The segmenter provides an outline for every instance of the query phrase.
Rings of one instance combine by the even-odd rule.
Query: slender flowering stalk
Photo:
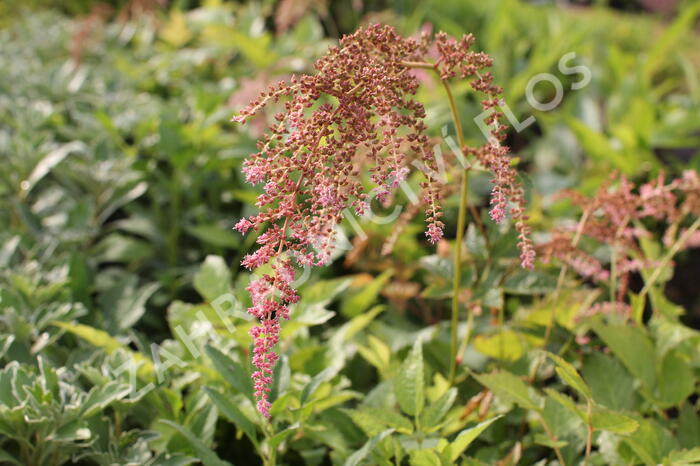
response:
[[[474,39],[470,34],[457,41],[440,32],[432,41],[427,34],[418,39],[400,37],[390,26],[372,25],[344,38],[314,65],[315,74],[296,77],[272,87],[232,119],[242,124],[269,105],[282,102],[285,110],[274,115],[274,121],[258,144],[258,150],[244,162],[243,173],[250,184],[263,184],[263,191],[257,198],[258,213],[237,223],[234,228],[242,233],[258,231],[258,249],[245,257],[241,264],[251,270],[268,265],[272,271],[253,281],[248,288],[253,304],[248,311],[260,322],[252,329],[255,393],[259,411],[268,418],[270,406],[268,398],[273,369],[278,357],[273,348],[279,340],[280,320],[289,318],[290,306],[300,298],[292,287],[295,266],[320,266],[328,263],[334,244],[336,227],[348,207],[360,216],[369,211],[372,198],[385,205],[391,194],[409,176],[408,155],[418,158],[424,167],[421,200],[427,222],[426,235],[429,242],[436,243],[443,237],[442,206],[443,181],[437,176],[438,164],[426,131],[424,106],[413,98],[419,86],[419,79],[411,69],[426,64],[437,71],[443,83],[455,76],[473,79],[472,87],[487,94],[491,103],[499,89],[492,85],[490,74],[477,75],[492,63],[486,54],[469,51]],[[507,153],[507,148],[491,145],[489,149],[469,149],[491,168]],[[501,175],[494,170],[495,176],[504,178],[499,196],[518,201],[514,182],[505,170]],[[360,167],[365,167],[374,188],[365,190]],[[435,52],[439,58],[433,65],[424,61]],[[520,242],[529,245],[529,238]],[[532,265],[529,258],[523,265]],[[493,214],[499,221],[503,216]]]

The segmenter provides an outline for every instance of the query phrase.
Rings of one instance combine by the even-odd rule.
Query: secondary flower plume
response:
[[[420,39],[402,38],[390,26],[372,25],[344,38],[314,65],[315,74],[296,77],[271,87],[232,119],[243,124],[267,105],[283,102],[284,110],[274,115],[274,121],[258,143],[258,151],[244,162],[243,173],[250,184],[263,184],[263,192],[257,198],[259,213],[239,221],[234,228],[241,232],[257,231],[259,248],[244,258],[242,265],[252,270],[269,263],[271,271],[251,283],[248,289],[254,304],[248,311],[260,321],[250,332],[254,339],[255,393],[261,414],[269,416],[268,392],[277,355],[273,349],[279,338],[280,318],[288,318],[290,305],[300,299],[292,287],[295,266],[319,266],[328,262],[334,243],[336,225],[340,223],[345,212],[363,215],[374,198],[382,204],[409,175],[407,156],[420,160],[424,168],[421,199],[427,223],[426,234],[428,241],[436,244],[443,236],[441,198],[442,182],[435,174],[438,168],[424,121],[425,107],[413,98],[420,85],[413,68],[431,66],[443,81],[457,76],[472,79],[472,87],[488,96],[483,103],[486,108],[496,107],[500,90],[492,84],[490,73],[479,74],[492,63],[486,54],[469,51],[474,39],[470,34],[457,41],[440,32],[433,40],[424,34]],[[522,192],[515,181],[505,147],[500,145],[503,127],[497,123],[498,113],[490,116],[495,138],[479,149],[465,149],[465,154],[473,154],[483,164],[494,171],[493,218],[498,221],[504,217],[509,201],[520,233],[523,265],[532,266],[532,251],[522,213]],[[373,187],[367,191],[362,176],[366,170]]]

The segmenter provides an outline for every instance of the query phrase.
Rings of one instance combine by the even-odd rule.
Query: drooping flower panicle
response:
[[[639,240],[655,236],[644,225],[650,223],[658,228],[659,224],[666,224],[662,240],[668,248],[687,231],[680,227],[685,217],[696,218],[700,215],[700,178],[695,170],[686,170],[682,176],[667,183],[663,172],[651,181],[640,186],[638,190],[626,177],[613,173],[592,198],[568,190],[562,194],[571,199],[572,203],[584,211],[577,227],[561,227],[553,231],[550,240],[538,246],[544,262],[556,259],[568,265],[581,277],[596,282],[604,282],[614,277],[616,288],[612,290],[616,301],[606,302],[604,306],[595,306],[588,312],[597,312],[603,309],[626,309],[623,301],[627,292],[631,273],[660,266],[660,262],[644,258],[644,253]],[[607,269],[600,259],[586,252],[579,243],[579,238],[598,246],[607,245],[612,252]],[[695,237],[691,236],[681,247],[691,247]]]
[[[349,208],[361,216],[368,210],[373,199],[383,204],[409,174],[407,153],[419,159],[425,168],[421,198],[426,216],[428,241],[436,244],[443,236],[441,199],[443,181],[436,176],[438,166],[426,131],[424,106],[413,98],[420,82],[410,63],[423,62],[436,49],[438,58],[433,67],[444,81],[454,76],[474,78],[473,87],[489,96],[491,102],[500,89],[491,84],[491,75],[478,73],[492,63],[486,54],[468,51],[474,40],[470,34],[457,41],[440,32],[432,42],[426,34],[419,39],[402,38],[390,26],[372,25],[343,38],[314,64],[315,74],[298,77],[271,87],[236,116],[233,121],[245,122],[269,104],[284,101],[284,111],[274,115],[274,122],[258,143],[258,150],[244,162],[243,172],[248,183],[265,185],[257,200],[258,213],[237,223],[234,228],[243,233],[256,230],[258,249],[244,258],[242,264],[250,270],[271,263],[274,272],[254,281],[248,288],[254,303],[248,311],[260,321],[250,332],[254,339],[255,390],[259,411],[269,416],[268,394],[274,365],[278,357],[273,349],[279,338],[279,322],[288,316],[289,308],[298,298],[292,287],[294,276],[293,264],[304,266],[321,266],[329,260],[334,245],[335,229]],[[515,203],[511,211],[517,221],[523,221],[515,180],[507,169],[493,171],[499,180],[494,195],[494,220],[502,220],[507,200]],[[492,169],[504,164],[507,148],[491,143],[488,150],[473,152]],[[368,192],[364,188],[361,167],[366,171],[375,187]],[[530,245],[525,226],[519,227],[526,245]],[[502,131],[495,114],[491,120]],[[529,254],[522,265],[530,265]]]

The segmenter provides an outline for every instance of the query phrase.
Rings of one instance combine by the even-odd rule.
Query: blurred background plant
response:
[[[541,245],[551,240],[551,230],[575,231],[581,212],[558,194],[566,188],[591,198],[616,170],[637,186],[656,179],[663,170],[669,180],[700,168],[700,66],[697,1],[642,2],[406,1],[111,1],[10,0],[0,3],[0,351],[0,459],[6,464],[279,464],[557,464],[693,464],[700,461],[698,401],[700,302],[700,252],[695,243],[674,249],[662,237],[669,224],[652,220],[636,254],[662,268],[632,271],[623,302],[635,310],[635,324],[615,309],[591,312],[616,286],[565,273],[556,260],[525,274],[512,266],[517,255],[511,230],[491,225],[467,230],[461,301],[474,317],[473,328],[461,323],[460,337],[473,336],[461,350],[461,376],[452,388],[444,377],[449,366],[449,303],[453,270],[446,242],[435,250],[423,240],[420,215],[399,229],[362,220],[365,236],[351,235],[344,258],[311,274],[282,337],[270,426],[255,414],[249,379],[250,323],[240,317],[249,303],[244,290],[251,278],[237,266],[253,243],[231,231],[234,220],[252,213],[256,193],[242,183],[241,162],[253,150],[266,118],[242,128],[229,124],[230,117],[270,82],[308,71],[336,37],[372,20],[392,24],[403,34],[443,30],[451,34],[475,33],[478,48],[495,57],[494,76],[518,122],[534,115],[536,122],[520,132],[511,129],[507,140],[526,175],[531,219]],[[538,73],[552,73],[565,89],[561,105],[550,111],[538,111],[527,101],[527,84]],[[440,88],[427,78],[419,99],[428,104],[427,124],[438,141],[451,118]],[[474,173],[471,185],[474,213],[484,215],[490,185],[486,176]],[[580,76],[562,73],[557,62],[570,51],[576,54],[570,65],[590,68],[590,84],[572,91]],[[479,103],[465,87],[456,86],[460,113],[466,123],[479,113]],[[611,246],[583,240],[580,247],[602,264],[611,263]],[[551,101],[556,90],[543,81],[534,90],[538,102]],[[455,225],[457,196],[448,192],[446,225]],[[481,141],[476,124],[465,124],[467,143]],[[218,313],[217,298],[230,292],[236,301]],[[674,235],[694,226],[692,217],[676,225]]]

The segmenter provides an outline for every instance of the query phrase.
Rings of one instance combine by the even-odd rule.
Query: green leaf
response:
[[[413,433],[413,425],[410,420],[395,411],[379,408],[364,408],[360,411],[365,414],[377,425],[381,425],[381,430],[388,428],[392,428],[397,432],[409,435]]]
[[[0,462],[1,462],[18,466],[26,466],[21,462],[13,456],[4,450],[0,448]]]
[[[359,449],[354,453],[345,461],[344,466],[357,466],[373,451],[377,444],[392,433],[395,431],[392,429],[388,429],[371,438]]]
[[[689,35],[692,36],[692,29],[695,23],[696,18],[700,12],[700,4],[696,3],[692,5],[688,2],[688,7],[684,9],[674,22],[671,27],[666,28],[665,32],[660,37],[655,40],[646,60],[644,68],[644,74],[647,79],[651,79],[652,75],[659,69],[664,60],[667,60],[673,51],[681,47],[683,38]]]
[[[153,246],[149,242],[119,233],[114,232],[108,235],[96,245],[92,255],[97,258],[101,262],[114,262],[128,264],[132,264],[144,261],[149,258],[154,254]]]
[[[35,187],[37,183],[47,175],[52,169],[66,158],[71,152],[80,152],[85,151],[86,147],[85,143],[81,141],[73,141],[63,145],[44,156],[36,165],[27,179],[23,191],[25,195]]]
[[[559,440],[555,441],[545,434],[537,433],[534,437],[534,443],[545,446],[553,449],[556,448],[563,448],[568,445],[568,441]]]
[[[206,257],[204,262],[194,277],[193,284],[198,293],[208,302],[212,302],[221,296],[231,292],[230,284],[231,276],[230,270],[222,257],[210,255]]]
[[[244,368],[237,362],[216,348],[210,345],[205,345],[205,352],[212,361],[217,372],[235,389],[253,401],[253,390],[250,376]]]
[[[376,300],[380,292],[384,287],[394,273],[394,271],[390,269],[385,271],[380,275],[375,278],[368,284],[362,287],[361,291],[352,294],[342,302],[340,310],[342,314],[348,317],[354,317],[359,315],[364,312],[372,306]]]
[[[141,287],[137,287],[138,277],[131,275],[122,279],[116,280],[113,286],[100,295],[98,302],[108,315],[110,324],[109,328],[116,329],[128,329],[138,322],[146,310],[145,304],[160,286],[158,283],[153,283],[147,284]]]
[[[326,381],[335,376],[338,371],[337,367],[332,366],[325,369],[319,373],[315,375],[312,379],[304,388],[301,394],[300,403],[301,401],[302,406],[309,398],[318,388],[322,383]]]
[[[584,378],[590,387],[595,401],[614,410],[630,410],[636,405],[636,396],[634,390],[634,380],[624,366],[616,359],[604,354],[594,353],[586,358],[582,371]]]
[[[351,340],[354,336],[368,325],[382,312],[387,308],[383,305],[376,305],[369,310],[353,318],[338,329],[333,336],[330,343],[332,347],[337,347]]]
[[[399,404],[402,410],[409,415],[416,416],[420,415],[424,404],[424,372],[422,350],[422,346],[420,340],[416,340],[415,344],[402,365],[395,381],[395,393]]]
[[[377,417],[373,411],[366,409],[358,409],[354,410],[346,409],[341,410],[352,420],[354,424],[358,426],[367,437],[371,437],[377,435],[387,429],[388,425]]]
[[[418,450],[410,450],[409,452],[410,464],[413,466],[442,466],[442,462],[438,454],[434,450],[430,449],[422,449]]]
[[[584,422],[587,422],[586,415],[576,404],[571,398],[566,395],[554,390],[549,388],[545,388],[545,392],[548,396],[548,399],[552,399],[571,413],[575,414],[578,418]]]
[[[223,228],[219,225],[215,224],[204,224],[200,225],[186,227],[187,232],[204,242],[212,245],[216,247],[227,248],[236,248],[240,246],[240,237],[227,228]]]
[[[494,422],[502,417],[504,417],[500,415],[480,423],[473,427],[464,430],[460,432],[455,440],[450,443],[450,457],[453,462],[457,460],[461,455],[478,436]]]
[[[568,385],[573,388],[582,396],[586,399],[592,399],[593,396],[591,390],[578,373],[575,367],[562,358],[549,352],[546,352],[547,356],[555,362],[556,366],[555,370],[562,380]]]
[[[700,437],[700,416],[690,403],[684,403],[680,410],[679,423],[677,433],[678,439],[681,446],[687,448],[694,447]]]
[[[507,361],[515,361],[521,358],[525,352],[525,348],[523,343],[524,339],[524,335],[509,329],[504,329],[492,335],[477,335],[474,339],[474,346],[477,351],[487,356]]]
[[[688,450],[673,450],[664,460],[662,464],[672,466],[683,466],[700,464],[700,447],[698,447]]]
[[[8,267],[12,258],[17,250],[21,240],[21,238],[19,235],[15,235],[4,241],[6,242],[0,247],[0,268],[4,268]]]
[[[258,446],[255,424],[240,410],[236,404],[232,402],[230,398],[209,387],[205,387],[205,391],[221,413],[231,422],[244,432],[254,445]]]
[[[668,352],[687,340],[694,339],[700,339],[700,332],[673,321],[665,317],[654,316],[649,323],[651,329],[656,341],[656,351],[657,357],[660,361],[665,357]]]
[[[131,390],[130,384],[122,384],[115,381],[111,381],[106,384],[101,386],[96,386],[91,389],[86,398],[80,405],[80,416],[86,418],[94,415],[102,411],[113,402],[121,399],[127,396]]]
[[[429,433],[438,429],[443,419],[454,403],[457,395],[457,389],[453,387],[447,391],[438,399],[424,410],[420,419],[420,425],[423,430]]]
[[[639,164],[637,160],[625,156],[623,152],[615,149],[609,141],[607,136],[590,127],[583,122],[573,117],[567,117],[566,122],[576,136],[586,155],[605,166],[609,167],[611,166],[620,170],[625,174],[634,174],[639,168]]]
[[[645,388],[651,393],[656,384],[655,362],[655,352],[651,340],[640,328],[626,325],[604,325],[598,321],[592,325],[594,330],[634,376],[640,380]]]
[[[536,411],[540,411],[543,400],[537,393],[522,380],[516,376],[508,372],[503,371],[489,374],[481,374],[479,375],[473,374],[473,377],[483,385],[489,388],[496,396],[515,403],[526,409],[531,409]]]
[[[631,449],[641,462],[648,464],[658,464],[672,451],[678,448],[678,443],[672,434],[665,428],[656,421],[649,419],[644,419],[639,421],[639,427],[635,432],[624,438],[623,442]]]
[[[84,420],[77,420],[77,419],[62,426],[49,436],[49,440],[68,443],[72,442],[89,440],[92,436],[92,433]]]
[[[521,295],[531,295],[548,293],[556,289],[557,282],[557,278],[545,273],[534,271],[519,270],[507,278],[503,286],[505,293]]]
[[[593,406],[592,413],[592,425],[594,429],[607,431],[619,434],[628,434],[636,431],[639,426],[637,421],[627,416],[604,407],[598,406]]]
[[[169,426],[176,430],[185,438],[196,454],[201,462],[206,466],[231,466],[231,463],[221,460],[217,454],[189,430],[175,422],[168,420],[161,419],[160,422]]]
[[[577,410],[573,411],[551,397],[546,397],[544,407],[543,416],[548,426],[556,438],[560,439],[571,435],[575,436],[579,432],[583,430],[584,426],[583,422]]]
[[[74,324],[66,322],[55,321],[50,324],[64,329],[87,341],[95,346],[102,348],[109,354],[117,350],[122,350],[127,353],[138,363],[144,372],[151,373],[154,369],[153,364],[150,359],[138,352],[134,352],[129,350],[117,340],[109,335],[108,333],[83,324]]]
[[[298,422],[289,426],[283,430],[279,432],[270,438],[269,442],[269,446],[271,449],[275,449],[285,440],[295,433],[300,426]]]
[[[676,406],[683,402],[689,396],[695,391],[696,380],[690,366],[675,352],[671,352],[666,355],[661,364],[661,370],[659,380],[659,400],[666,405]]]
[[[4,335],[0,335],[0,358],[4,357],[6,353],[12,344],[15,340],[15,336],[10,334],[6,334]]]

